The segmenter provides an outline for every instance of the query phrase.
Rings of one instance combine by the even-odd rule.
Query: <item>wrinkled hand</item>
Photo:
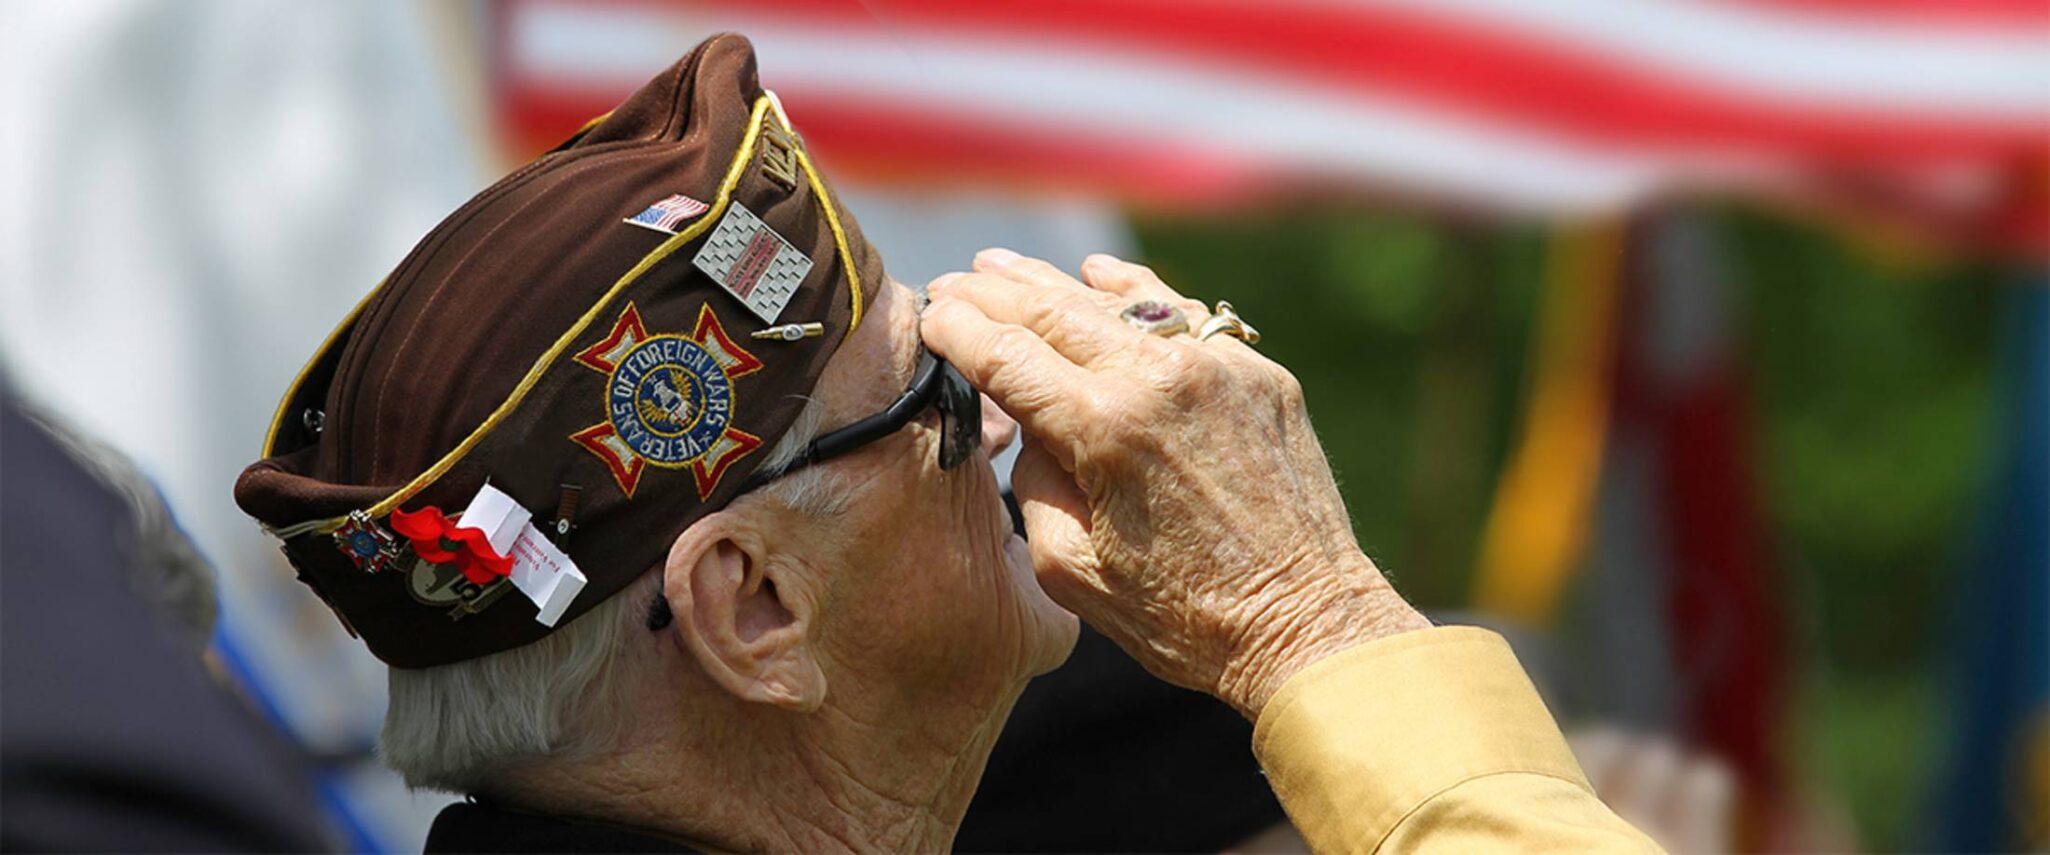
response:
[[[1139,332],[1117,318],[1118,309],[1138,299],[1159,299],[1182,307],[1196,329],[1207,316],[1202,307],[1177,295],[1147,268],[1098,254],[1083,264],[1084,285],[1041,260],[992,249],[977,256],[974,271],[935,279],[921,329],[928,344],[1021,423],[1027,437],[1011,481],[1023,511],[1036,575],[1050,596],[1107,635],[1161,679],[1218,696],[1252,719],[1282,682],[1315,660],[1364,641],[1429,624],[1397,595],[1356,543],[1326,458],[1312,431],[1299,384],[1290,373],[1230,336],[1165,338]]]

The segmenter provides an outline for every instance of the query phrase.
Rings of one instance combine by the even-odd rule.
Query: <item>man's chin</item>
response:
[[[1049,601],[1049,605],[1057,613],[1048,616],[1045,638],[1044,657],[1031,672],[1031,676],[1037,677],[1049,673],[1063,665],[1073,652],[1079,638],[1079,618]]]
[[[1034,653],[1029,674],[1035,677],[1056,670],[1071,654],[1079,637],[1079,619],[1047,596],[1033,573],[1029,549],[1025,541],[1015,533],[1007,538],[1004,550],[1005,566],[1027,616],[1027,621]]]

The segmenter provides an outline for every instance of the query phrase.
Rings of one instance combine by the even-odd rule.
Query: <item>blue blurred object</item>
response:
[[[1949,851],[2011,850],[2044,843],[2026,838],[2031,822],[2040,835],[2044,816],[2042,782],[2031,779],[2028,753],[2047,750],[2039,732],[2050,719],[2050,282],[2013,288],[2006,358],[2009,417],[1999,421],[2007,451],[1990,469],[1994,473],[1974,562],[1978,572],[1965,583],[1958,612],[1952,756],[1935,795],[1939,815],[1931,848]]]

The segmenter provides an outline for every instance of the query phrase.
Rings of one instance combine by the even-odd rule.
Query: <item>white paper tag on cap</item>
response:
[[[483,531],[495,551],[512,559],[510,578],[514,586],[535,603],[538,610],[536,621],[553,627],[588,581],[572,561],[531,523],[531,513],[507,495],[486,483],[459,518],[458,525]]]
[[[773,323],[801,285],[813,265],[811,258],[798,250],[738,201],[732,201],[692,263],[739,300],[766,323]]]
[[[568,556],[564,553],[537,528],[530,523],[524,526],[510,553],[513,563],[511,578],[515,586],[533,601],[539,610],[535,619],[546,626],[554,626],[588,581]]]
[[[457,520],[458,527],[479,529],[485,533],[493,550],[502,555],[506,554],[521,530],[531,520],[531,513],[506,494],[486,482]]]

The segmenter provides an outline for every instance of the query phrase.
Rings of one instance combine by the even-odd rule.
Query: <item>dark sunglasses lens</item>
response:
[[[942,361],[940,367],[940,385],[936,407],[941,414],[941,426],[940,465],[942,469],[952,469],[961,465],[973,456],[982,443],[981,396],[954,367]]]

